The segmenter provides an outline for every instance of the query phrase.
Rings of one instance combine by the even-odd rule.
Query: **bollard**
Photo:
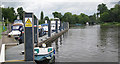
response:
[[[33,61],[34,59],[34,53],[33,55],[34,50],[32,49],[34,49],[33,44],[34,46],[34,18],[33,13],[24,13],[23,17],[24,23],[24,36],[25,40],[24,38],[25,50],[25,61]]]
[[[38,44],[38,34],[37,36],[38,32],[38,20],[36,16],[34,14],[34,43]]]
[[[56,21],[56,33],[58,33],[58,21]]]
[[[48,37],[51,37],[51,21],[48,21]]]

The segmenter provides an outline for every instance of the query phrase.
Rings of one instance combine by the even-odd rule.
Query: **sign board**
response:
[[[25,27],[32,27],[32,18],[25,18]]]

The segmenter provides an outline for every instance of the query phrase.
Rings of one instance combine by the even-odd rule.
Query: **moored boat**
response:
[[[18,38],[21,34],[21,33],[23,30],[23,24],[22,20],[15,20],[13,25],[11,26],[11,30],[12,29],[10,33],[8,33],[8,37],[14,36],[16,40],[17,38],[18,40]]]
[[[45,47],[41,48],[39,47],[35,47],[34,50],[34,60],[38,62],[46,60],[49,60],[49,62],[54,62],[55,58],[55,49],[52,47]]]

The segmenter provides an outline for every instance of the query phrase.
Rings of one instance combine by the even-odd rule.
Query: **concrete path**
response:
[[[21,52],[24,51],[24,43],[17,46],[12,47],[6,50],[5,56],[6,54],[6,60],[5,58],[6,61],[15,60],[24,60],[24,53],[22,56]]]

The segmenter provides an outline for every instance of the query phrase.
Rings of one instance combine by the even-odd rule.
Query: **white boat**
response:
[[[48,32],[48,24],[41,24],[41,25],[45,32]]]
[[[10,37],[13,36],[15,36],[15,38],[20,36],[22,31],[23,31],[23,25],[22,20],[15,20],[13,25],[11,26],[11,30],[12,29],[10,33],[8,33],[9,38]]]
[[[55,49],[52,47],[46,47],[46,43],[45,45],[44,43],[43,46],[45,46],[45,47],[41,48],[39,47],[35,47],[34,50],[34,60],[37,62],[47,60],[49,60],[49,62],[53,62],[55,59]]]
[[[51,30],[54,32],[56,29],[56,20],[58,23],[58,30],[60,26],[60,19],[58,18],[54,18],[51,22]]]

